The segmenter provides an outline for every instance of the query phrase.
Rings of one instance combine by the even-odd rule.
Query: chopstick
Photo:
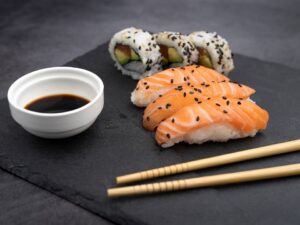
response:
[[[287,153],[300,150],[300,139],[296,140],[282,143],[265,146],[228,154],[197,160],[179,164],[176,164],[164,167],[148,170],[131,174],[120,176],[116,178],[117,184],[123,184],[155,178],[175,174],[191,171],[212,167],[234,163],[254,159],[270,156]]]
[[[246,182],[262,180],[271,179],[296,175],[300,175],[300,164],[293,164],[282,166],[253,170],[217,175],[195,178],[178,180],[156,183],[147,184],[131,186],[115,188],[108,189],[107,193],[109,197],[116,197],[146,194],[183,190],[195,188],[214,186]]]

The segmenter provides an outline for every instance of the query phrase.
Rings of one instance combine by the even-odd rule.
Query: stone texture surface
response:
[[[298,62],[300,58],[299,44],[300,32],[299,8],[300,2],[296,0],[281,0],[277,1],[265,0],[247,0],[243,1],[235,0],[212,0],[160,1],[156,0],[146,1],[113,1],[105,0],[101,1],[93,0],[78,1],[64,0],[45,1],[1,0],[0,5],[0,57],[1,61],[0,76],[0,98],[4,97],[9,86],[15,78],[33,70],[45,67],[61,65],[75,57],[84,53],[109,39],[113,33],[127,26],[138,26],[152,31],[171,30],[186,32],[201,29],[218,32],[229,40],[234,52],[256,57],[264,60],[277,62],[300,69]],[[86,211],[0,170],[0,200],[1,204],[0,215],[0,224],[64,224],[68,222],[72,224],[107,224],[101,219]]]

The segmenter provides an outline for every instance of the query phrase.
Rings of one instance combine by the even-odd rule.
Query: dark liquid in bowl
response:
[[[83,106],[89,103],[89,100],[86,99],[80,96],[73,95],[69,94],[60,94],[56,95],[51,95],[39,98],[31,102],[25,106],[25,110],[26,109],[37,112],[44,113],[59,113],[74,110]]]

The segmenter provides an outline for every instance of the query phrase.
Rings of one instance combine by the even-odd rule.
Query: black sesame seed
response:
[[[227,99],[226,104],[229,105],[230,103],[229,99],[228,101]]]
[[[149,89],[149,86],[146,86],[145,89]]]
[[[142,83],[145,85],[147,85],[147,82]]]
[[[208,97],[207,100],[210,100],[212,98]]]
[[[141,50],[141,46],[139,46],[138,49]]]
[[[222,97],[225,101],[227,98],[226,96],[222,96]]]
[[[205,87],[209,87],[211,85],[208,84],[206,85],[205,86]]]
[[[241,102],[239,101],[236,103],[239,105],[241,105]]]
[[[220,107],[221,105],[218,103],[215,104]]]
[[[191,95],[195,93],[192,91],[189,92]]]
[[[223,113],[227,114],[228,112],[225,110],[223,110]]]
[[[162,107],[158,107],[159,110],[162,110]]]
[[[183,96],[186,97],[186,92],[185,93],[184,91]]]
[[[200,117],[198,115],[196,118],[197,123],[200,119]]]
[[[175,121],[175,119],[173,117],[171,121],[173,124]]]
[[[194,98],[194,99],[197,103],[199,100],[198,98]]]
[[[186,77],[184,77],[184,81],[187,81]]]
[[[159,97],[163,97],[162,96],[160,93]]]
[[[175,81],[172,79],[171,78],[170,83],[173,83]]]
[[[165,107],[166,107],[167,110],[171,105],[170,103],[169,103],[167,103]]]
[[[147,121],[150,121],[150,118],[148,117],[146,117]]]
[[[193,73],[195,71],[193,70],[190,72]]]
[[[170,134],[167,133],[166,135],[168,139],[169,138],[170,140]]]

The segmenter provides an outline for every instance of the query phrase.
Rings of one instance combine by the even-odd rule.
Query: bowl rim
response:
[[[100,99],[103,94],[104,90],[104,86],[103,82],[99,76],[92,72],[84,69],[73,67],[61,66],[63,67],[53,67],[45,68],[33,71],[22,76],[13,82],[9,88],[7,94],[8,101],[10,105],[14,107],[16,109],[24,113],[35,116],[44,117],[60,117],[75,114],[88,108],[91,106]],[[13,91],[18,84],[19,84],[26,79],[30,79],[30,77],[35,76],[38,74],[56,72],[58,71],[62,71],[75,72],[83,74],[91,77],[94,78],[99,86],[99,91],[98,91],[96,96],[87,104],[76,109],[64,112],[56,113],[44,113],[32,111],[24,108],[20,106],[13,101]]]

